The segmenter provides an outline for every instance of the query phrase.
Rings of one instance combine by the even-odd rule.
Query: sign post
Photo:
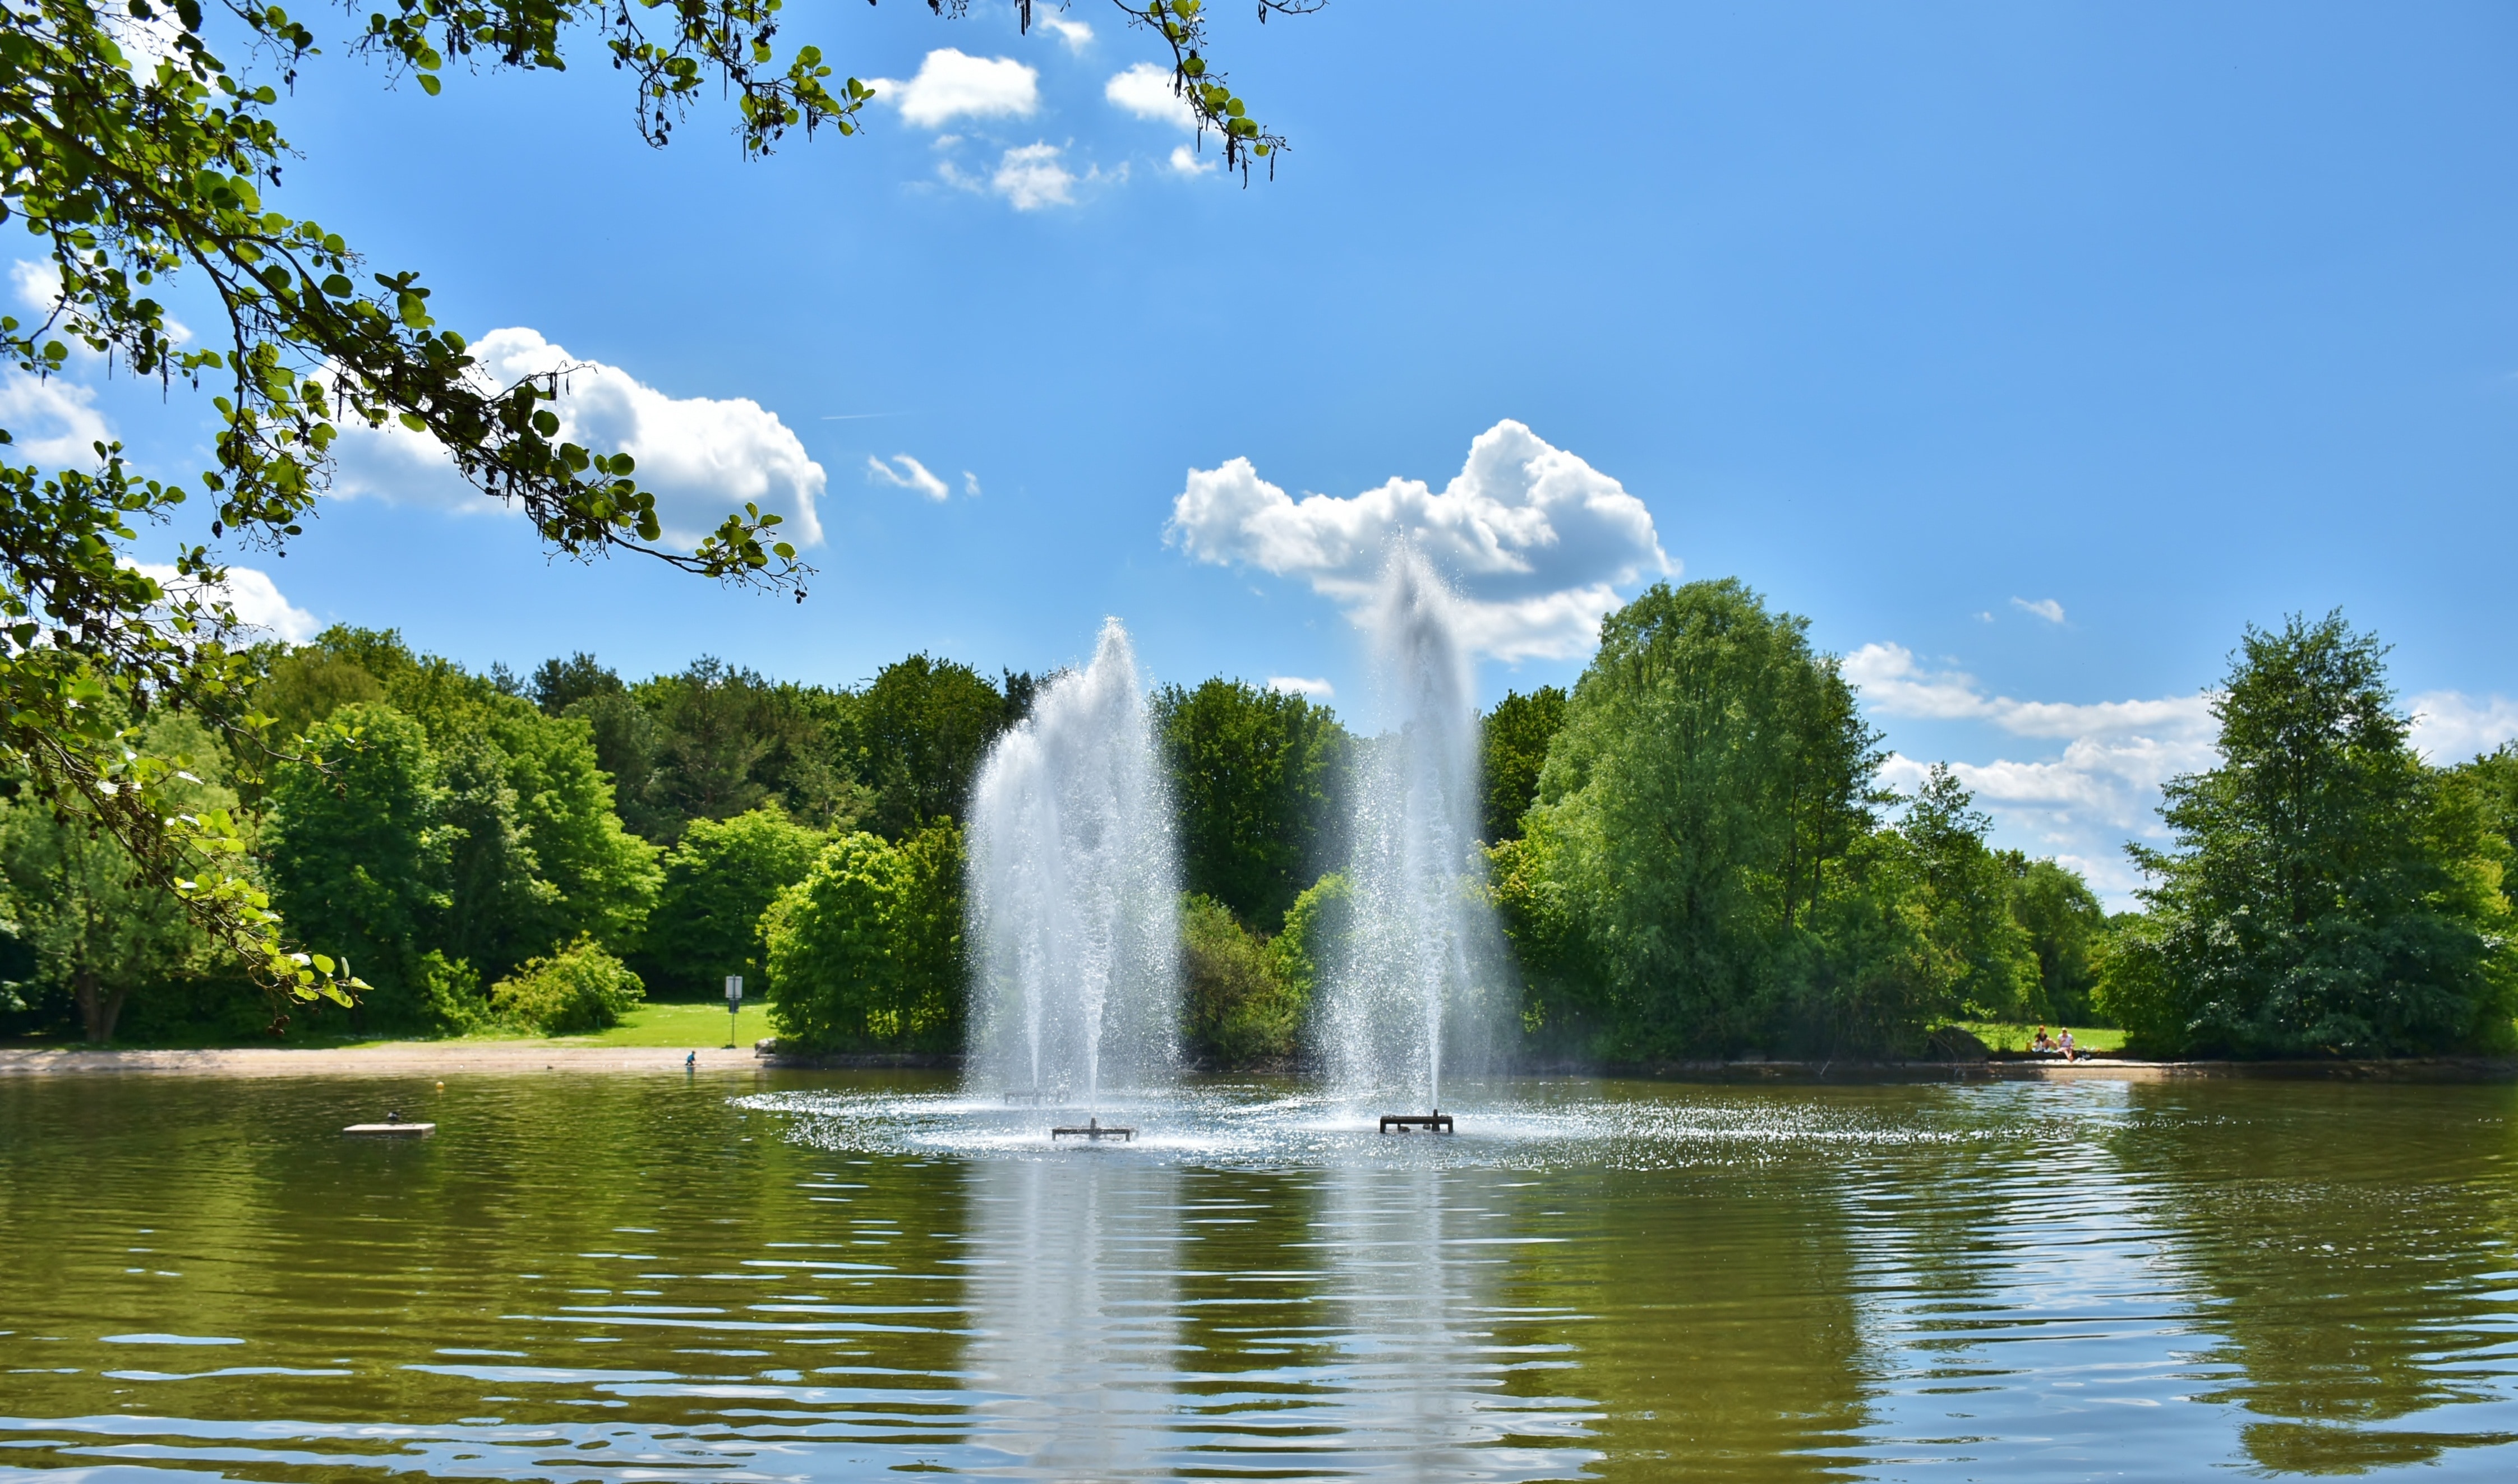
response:
[[[743,994],[743,977],[739,974],[726,976],[724,983],[729,1015],[729,1046],[738,1046],[737,1020]]]

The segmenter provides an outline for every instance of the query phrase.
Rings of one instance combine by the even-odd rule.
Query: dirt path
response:
[[[0,1047],[0,1077],[97,1074],[162,1074],[254,1077],[311,1076],[351,1078],[451,1073],[516,1075],[535,1073],[678,1073],[684,1069],[685,1048],[609,1046],[545,1042],[410,1041],[352,1047],[282,1047],[106,1050]],[[751,1049],[699,1048],[697,1067],[712,1071],[758,1069],[763,1065]]]

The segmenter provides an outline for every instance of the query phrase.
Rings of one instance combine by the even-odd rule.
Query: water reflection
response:
[[[2511,1188],[2514,1089],[2250,1083],[2204,1089],[2168,1084],[2129,1088],[2131,1113],[2111,1143],[2126,1165],[2152,1182],[2157,1216],[2175,1232],[2179,1260],[2197,1288],[2222,1379],[2194,1399],[2243,1411],[2237,1441],[2254,1465],[2273,1472],[2356,1472],[2402,1464],[2449,1463],[2458,1451],[2518,1441],[2518,1398],[2512,1395],[2509,1364],[2518,1334],[2510,1241],[2518,1232],[2518,1193]]]
[[[969,1169],[971,1230],[966,1250],[970,1333],[962,1372],[973,1393],[970,1414],[971,1471],[998,1477],[1117,1479],[1163,1475],[1174,1401],[1170,1387],[1180,1346],[1176,1274],[1181,1241],[1178,1168],[1112,1150],[1075,1150],[1063,1158],[985,1161]]]

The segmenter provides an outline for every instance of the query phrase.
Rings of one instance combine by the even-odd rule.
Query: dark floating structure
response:
[[[1454,1117],[1437,1111],[1424,1115],[1402,1114],[1381,1116],[1379,1123],[1380,1132],[1386,1134],[1395,1132],[1406,1133],[1421,1130],[1445,1134],[1454,1133]]]
[[[1053,1140],[1064,1137],[1076,1137],[1098,1142],[1108,1137],[1132,1142],[1135,1130],[1132,1126],[1101,1125],[1096,1115],[1084,1125],[1054,1126],[1051,1131]]]
[[[436,1125],[431,1122],[406,1123],[400,1110],[387,1113],[385,1122],[347,1125],[342,1132],[347,1135],[385,1137],[422,1137],[432,1134]]]

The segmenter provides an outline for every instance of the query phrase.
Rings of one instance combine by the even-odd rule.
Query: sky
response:
[[[2493,4],[1619,4],[1351,0],[1259,25],[1242,5],[1218,6],[1212,59],[1290,149],[1245,184],[1179,124],[1150,38],[1107,5],[1038,6],[1029,36],[1001,0],[941,20],[915,2],[792,4],[783,28],[877,88],[864,128],[744,161],[714,100],[656,150],[635,136],[626,82],[581,35],[567,73],[451,75],[435,100],[347,52],[345,16],[278,113],[302,155],[277,202],[434,285],[433,311],[508,374],[573,362],[572,428],[629,448],[684,530],[748,498],[787,513],[817,572],[807,601],[716,590],[649,561],[551,562],[518,518],[469,495],[402,437],[352,439],[323,517],[286,553],[237,551],[239,604],[291,637],[333,622],[385,627],[476,668],[586,651],[634,677],[711,655],[783,678],[850,685],[911,651],[1032,672],[1084,659],[1104,615],[1123,617],[1157,681],[1228,675],[1303,690],[1372,725],[1353,611],[1390,540],[1418,541],[1458,586],[1485,700],[1580,675],[1601,613],[1658,580],[1739,577],[1843,659],[1904,784],[1948,760],[1996,820],[1995,840],[2076,865],[2119,907],[2136,884],[2122,843],[2158,837],[2158,783],[2211,763],[2208,699],[2245,626],[2336,610],[2392,645],[2392,677],[2431,755],[2454,759],[2518,734],[2510,480],[2518,440],[2518,11]],[[78,365],[58,381],[0,383],[0,418],[36,453],[119,436],[152,473],[188,477],[206,457],[206,402]],[[204,531],[145,533],[143,561]]]

